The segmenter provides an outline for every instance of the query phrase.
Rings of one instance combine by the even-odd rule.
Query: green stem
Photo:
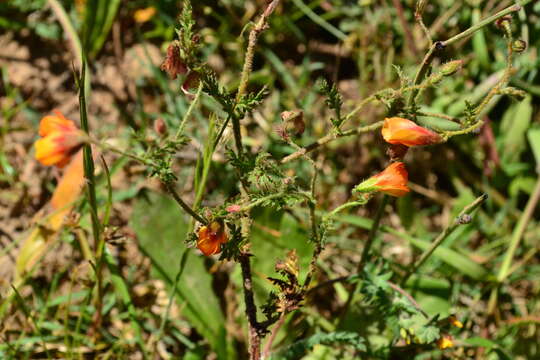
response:
[[[281,164],[286,163],[299,158],[323,145],[324,145],[338,138],[343,137],[355,135],[372,131],[381,128],[383,124],[383,120],[378,122],[339,133],[331,133],[319,139],[315,142],[287,156],[281,160]]]
[[[520,218],[511,238],[509,247],[505,254],[505,256],[498,274],[497,279],[499,282],[503,282],[507,277],[513,258],[529,222],[540,199],[540,177],[538,177],[534,190],[527,203],[525,209]]]
[[[403,277],[401,281],[401,285],[405,284],[409,277],[417,271],[433,253],[442,243],[450,234],[454,232],[456,228],[464,223],[463,220],[464,216],[468,215],[474,211],[478,207],[486,200],[488,196],[484,193],[483,195],[474,200],[471,204],[467,205],[459,214],[453,222],[439,234],[439,236],[435,239],[431,245],[411,267]]]
[[[153,164],[147,160],[142,158],[138,156],[117,148],[113,146],[106,143],[100,142],[96,140],[90,139],[89,141],[103,150],[110,151],[115,153],[132,159],[143,164],[147,165],[152,166]]]
[[[186,204],[176,191],[172,183],[165,182],[161,182],[177,203],[191,216],[198,221],[203,224],[207,224],[208,222],[207,220],[202,217],[198,214]]]
[[[239,211],[241,212],[245,212],[267,201],[282,197],[286,194],[284,192],[280,192],[278,193],[272,194],[258,199],[249,204],[242,207]]]
[[[479,22],[468,29],[444,41],[438,41],[433,44],[425,55],[413,81],[413,85],[419,84],[426,74],[437,50],[443,49],[447,46],[471,35],[475,32],[495,21],[513,12],[519,11],[522,7],[519,5],[515,4]],[[407,106],[414,105],[414,102],[419,90],[415,90],[411,92],[407,101]],[[523,0],[521,3],[522,6],[528,4],[531,0]]]
[[[96,264],[96,282],[97,287],[96,310],[93,327],[95,331],[100,327],[102,319],[103,295],[103,281],[102,277],[103,269],[103,256],[105,243],[105,239],[101,235],[101,227],[99,219],[96,193],[95,184],[93,155],[91,145],[87,142],[83,147],[83,156],[84,174],[86,182],[86,192],[90,210],[92,230],[94,240]],[[79,102],[81,127],[88,137],[90,137],[90,132],[88,120],[85,93],[86,72],[87,64],[83,53],[82,56],[81,76],[78,82],[79,88]]]
[[[365,205],[366,201],[362,200],[356,200],[358,201],[353,201],[345,203],[337,207],[324,217],[326,221],[327,220],[333,217],[340,212],[346,209],[357,206]]]
[[[188,119],[189,119],[202,93],[203,86],[203,82],[201,81],[200,81],[197,92],[196,91],[195,97],[192,101],[186,112],[180,125],[176,133],[174,140],[178,141],[183,132],[184,129]]]

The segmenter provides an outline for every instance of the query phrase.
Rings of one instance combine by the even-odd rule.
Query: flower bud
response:
[[[463,60],[456,60],[446,63],[440,67],[440,72],[441,72],[443,76],[450,76],[454,74],[461,69],[463,64]]]
[[[168,130],[165,121],[161,118],[157,118],[154,122],[154,130],[158,135],[162,136],[166,135]]]
[[[527,42],[523,40],[519,39],[517,40],[515,40],[512,44],[512,48],[514,52],[520,53],[526,50],[527,46]]]
[[[394,117],[390,118],[386,118],[381,132],[384,139],[391,144],[401,144],[407,146],[414,146],[431,145],[439,143],[443,140],[441,136],[434,132],[418,125],[410,120],[398,117]]]
[[[188,91],[198,86],[199,85],[200,77],[198,73],[194,71],[189,71],[189,72],[184,81],[182,85],[181,89],[184,94],[189,97],[194,97],[194,95]]]

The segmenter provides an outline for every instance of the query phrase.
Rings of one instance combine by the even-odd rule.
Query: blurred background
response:
[[[80,48],[88,53],[90,88],[87,102],[93,136],[142,152],[139,139],[154,136],[153,123],[160,118],[174,134],[191,101],[181,90],[182,80],[170,80],[159,68],[174,37],[182,2],[173,0],[9,0],[0,2],[0,287],[1,301],[0,358],[68,358],[243,359],[246,355],[246,332],[239,267],[187,250],[185,242],[189,222],[139,164],[107,154],[112,193],[102,170],[98,173],[98,200],[104,204],[111,195],[108,248],[116,260],[118,272],[107,278],[103,329],[92,335],[91,266],[85,259],[80,239],[89,236],[88,210],[81,204],[77,216],[30,264],[20,260],[21,249],[50,199],[60,172],[35,162],[32,144],[36,139],[39,119],[57,109],[78,123],[79,111],[74,72],[80,69]],[[527,42],[527,48],[515,57],[515,72],[509,85],[528,93],[523,99],[497,95],[483,114],[485,125],[476,133],[452,138],[448,143],[407,153],[411,193],[388,206],[373,251],[390,268],[403,269],[468,204],[484,192],[490,197],[471,222],[451,235],[406,289],[429,316],[456,314],[465,327],[455,334],[457,346],[449,353],[426,347],[409,358],[540,359],[540,214],[534,194],[540,161],[540,2],[533,1],[511,17],[514,36]],[[331,115],[316,84],[321,77],[336,84],[344,99],[343,109],[350,112],[362,99],[379,90],[400,87],[400,75],[412,78],[430,45],[414,16],[416,0],[285,0],[278,6],[257,46],[250,90],[268,86],[270,95],[244,121],[246,144],[252,153],[267,151],[277,160],[295,151],[274,132],[282,111],[303,109],[306,131],[294,141],[304,146],[329,133]],[[506,46],[501,29],[492,24],[444,50],[434,64],[463,59],[463,69],[423,94],[421,110],[456,117],[463,115],[467,102],[478,103],[493,87],[505,68]],[[203,60],[216,72],[221,84],[232,90],[238,86],[250,21],[254,21],[266,4],[264,0],[192,0]],[[299,256],[301,277],[306,274],[313,249],[305,211],[300,208],[281,210],[255,209],[252,239],[254,278],[258,305],[263,303],[273,287],[266,277],[275,275],[274,264],[294,248]],[[354,185],[384,168],[387,160],[383,138],[377,132],[335,141],[311,156],[321,167],[317,192],[321,212],[346,202]],[[375,207],[374,202],[340,217],[318,262],[318,283],[354,273]],[[316,292],[301,309],[290,315],[274,343],[281,349],[318,331],[337,331],[334,318],[348,295],[343,284],[335,283]],[[422,17],[434,40],[445,40],[514,3],[506,0],[427,0]],[[182,196],[191,203],[194,197],[194,169],[203,150],[211,112],[223,117],[219,104],[203,95],[186,129],[191,141],[174,159]],[[376,312],[358,302],[341,328],[367,337],[374,350],[390,346],[395,336]],[[237,194],[236,178],[221,148],[214,156],[202,205],[216,207]],[[488,315],[486,306],[510,244],[518,242],[511,269],[500,290],[496,312]],[[352,358],[354,353],[333,345],[316,345],[310,353],[291,358],[319,359]],[[383,120],[387,109],[379,104],[369,105],[348,125],[352,127]],[[285,171],[307,187],[311,174],[310,164],[302,160],[287,164]],[[191,252],[169,309],[168,304],[180,260],[185,251]],[[23,279],[16,297],[9,286],[17,278]],[[122,277],[129,298],[114,285]]]

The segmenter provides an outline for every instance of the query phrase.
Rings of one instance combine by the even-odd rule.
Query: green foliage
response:
[[[366,349],[364,341],[357,333],[347,332],[333,332],[331,333],[317,333],[306,339],[298,341],[281,351],[271,357],[271,359],[277,360],[278,359],[288,360],[299,359],[303,357],[317,345],[323,345],[336,347],[337,346],[343,346],[350,347],[354,350],[359,351],[365,351]]]
[[[87,0],[84,15],[84,20],[82,26],[82,43],[88,57],[93,58],[97,55],[103,46],[107,38],[119,8],[121,1],[119,0]]]
[[[344,120],[341,114],[341,108],[343,104],[343,100],[341,95],[338,90],[335,84],[331,84],[324,79],[319,80],[319,87],[320,91],[326,98],[325,102],[328,107],[334,111],[335,117],[330,119],[332,124],[335,129],[339,129]]]
[[[153,193],[149,193],[147,199],[141,198],[135,205],[133,214],[131,218],[131,225],[137,235],[141,251],[152,260],[153,274],[164,281],[169,288],[173,288],[180,262],[184,252],[192,252],[186,248],[182,240],[186,237],[188,224],[183,214],[179,211],[175,202],[169,198]],[[225,358],[225,350],[221,349],[224,333],[224,319],[220,309],[218,301],[212,289],[212,278],[205,270],[203,259],[199,256],[187,253],[187,261],[184,270],[177,284],[175,296],[181,303],[185,304],[183,314],[197,330],[210,343],[213,348]]]

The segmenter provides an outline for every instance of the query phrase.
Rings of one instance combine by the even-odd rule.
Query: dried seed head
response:
[[[285,130],[292,130],[296,136],[302,135],[305,130],[305,123],[303,117],[303,110],[294,110],[292,111],[285,111],[281,113],[281,118],[283,121]]]

